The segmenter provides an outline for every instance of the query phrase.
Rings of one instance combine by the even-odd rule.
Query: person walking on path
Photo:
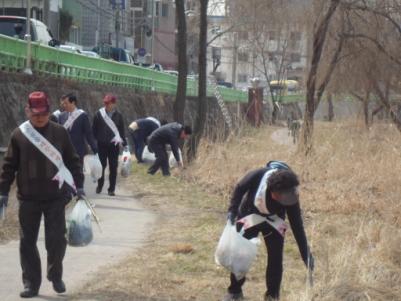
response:
[[[244,238],[251,239],[258,236],[259,232],[263,234],[268,256],[266,274],[266,281],[267,291],[265,295],[265,300],[279,300],[279,295],[283,269],[283,249],[285,232],[288,227],[284,220],[287,214],[291,228],[296,240],[302,259],[307,267],[313,272],[314,260],[308,246],[302,218],[298,192],[299,181],[295,173],[284,162],[276,161],[270,161],[266,167],[254,170],[245,175],[237,184],[233,193],[228,211],[228,220],[240,230],[244,230]],[[223,301],[238,300],[243,300],[242,286],[245,282],[245,278],[237,279],[234,274],[230,274],[231,283],[228,289],[228,293],[224,296]]]
[[[44,216],[45,232],[45,242],[47,253],[47,279],[52,282],[54,290],[58,293],[63,293],[66,289],[62,279],[63,273],[63,268],[62,264],[66,249],[66,236],[65,206],[70,199],[71,190],[75,190],[79,198],[85,195],[83,188],[83,175],[79,158],[72,144],[67,131],[60,125],[49,121],[49,100],[44,92],[32,92],[29,96],[26,112],[29,119],[13,131],[0,175],[0,204],[7,205],[10,188],[16,176],[17,178],[17,197],[19,201],[20,245],[20,257],[24,290],[19,294],[23,298],[30,298],[38,295],[42,279],[41,270],[41,263],[37,246],[37,242],[42,214]]]
[[[66,95],[62,96],[62,103],[65,111],[60,114],[59,119],[59,123],[65,127],[70,135],[71,140],[74,147],[81,160],[82,166],[84,157],[87,153],[87,145],[88,143],[93,153],[97,155],[98,151],[97,144],[93,136],[89,118],[86,112],[82,110],[77,108],[77,97],[71,93]]]
[[[169,144],[171,146],[171,150],[178,164],[181,168],[183,165],[182,159],[180,155],[179,148],[179,139],[185,140],[192,134],[192,130],[190,126],[184,126],[177,122],[173,122],[165,125],[157,129],[150,135],[148,144],[149,150],[155,153],[156,159],[152,166],[148,169],[148,173],[154,175],[161,167],[163,176],[170,176],[169,166],[169,162],[167,153],[166,148],[166,144]]]
[[[138,163],[144,163],[142,156],[148,138],[154,130],[167,123],[166,121],[160,121],[153,117],[149,117],[138,119],[132,122],[129,126],[129,130],[134,146],[135,152],[134,152]]]
[[[94,136],[98,143],[98,153],[103,169],[102,177],[98,180],[98,184],[96,189],[96,193],[101,193],[104,183],[104,175],[107,164],[107,160],[109,165],[109,183],[108,194],[114,197],[116,184],[118,163],[118,158],[120,150],[120,145],[125,146],[127,145],[125,137],[125,128],[122,114],[115,108],[117,100],[115,96],[111,94],[106,94],[103,100],[105,106],[95,113],[92,127]]]

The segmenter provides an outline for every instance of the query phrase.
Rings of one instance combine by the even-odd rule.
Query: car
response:
[[[26,32],[26,17],[12,16],[0,16],[0,34],[20,39],[24,39]],[[60,44],[59,41],[55,40],[52,35],[50,31],[44,23],[38,20],[32,18],[30,23],[31,27],[31,41],[40,43],[46,45],[52,46],[56,46]]]
[[[85,50],[81,51],[81,54],[89,57],[96,58],[100,58],[100,57],[96,52],[92,51],[83,51]]]
[[[74,53],[81,54],[81,49],[80,51],[77,47],[69,45],[60,45],[58,48],[61,50]]]

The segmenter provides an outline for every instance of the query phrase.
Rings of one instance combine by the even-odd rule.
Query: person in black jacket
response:
[[[97,155],[98,151],[97,144],[93,136],[92,130],[89,119],[88,114],[84,111],[77,108],[77,97],[71,93],[66,95],[62,96],[62,100],[63,108],[66,110],[60,114],[58,119],[59,123],[65,127],[68,131],[70,135],[72,143],[81,160],[81,164],[83,164],[83,159],[87,152],[87,143],[90,146],[93,153]]]
[[[142,163],[144,162],[142,158],[143,151],[148,138],[154,130],[158,129],[161,126],[167,123],[165,120],[160,121],[153,117],[144,118],[138,119],[132,122],[129,126],[129,130],[132,141],[134,145],[135,153],[136,158],[138,163]]]
[[[125,138],[124,120],[122,114],[115,109],[117,98],[111,94],[107,94],[104,98],[104,106],[95,114],[92,128],[94,136],[98,143],[98,152],[101,163],[103,167],[103,172],[102,177],[98,180],[98,184],[96,189],[96,193],[101,193],[104,183],[104,173],[107,166],[107,159],[109,164],[109,184],[108,193],[111,197],[115,195],[115,191],[118,163],[118,157],[120,149],[120,145],[125,146],[127,145]]]
[[[69,199],[70,190],[75,188],[79,198],[85,195],[83,188],[83,175],[80,162],[67,132],[61,125],[49,121],[49,104],[47,95],[39,91],[30,93],[26,110],[29,120],[13,131],[0,175],[0,206],[7,205],[9,190],[16,177],[17,183],[18,212],[20,228],[20,244],[19,248],[24,290],[19,294],[23,298],[37,297],[42,280],[41,262],[37,246],[37,242],[42,216],[44,216],[45,240],[47,255],[47,279],[53,283],[54,290],[58,293],[63,293],[66,289],[62,279],[63,273],[63,260],[66,250],[66,233],[65,206]],[[71,183],[68,179],[68,172],[72,176]],[[47,141],[47,147],[39,148],[40,144],[45,146]],[[27,130],[25,126],[30,126],[32,130]],[[36,139],[29,140],[28,136]],[[62,182],[63,178],[66,182]]]
[[[268,256],[266,275],[267,292],[265,294],[265,300],[279,300],[279,295],[283,269],[283,255],[284,237],[287,226],[285,222],[285,216],[287,216],[302,258],[305,264],[312,271],[314,267],[314,260],[309,250],[303,225],[298,192],[299,181],[295,173],[285,163],[278,161],[270,161],[265,168],[261,168],[251,171],[238,182],[233,193],[228,211],[228,220],[239,229],[243,228],[245,238],[250,239],[257,237],[260,231],[264,238]],[[243,300],[242,287],[246,278],[238,279],[232,273],[230,277],[231,283],[223,300]]]
[[[164,176],[170,176],[169,168],[169,164],[168,157],[166,149],[166,144],[170,145],[174,156],[179,166],[181,167],[183,166],[182,159],[179,152],[179,139],[186,139],[192,134],[192,130],[190,126],[184,126],[176,122],[173,122],[162,126],[153,132],[149,138],[149,150],[155,153],[156,159],[153,165],[148,169],[148,173],[154,175],[160,167]]]

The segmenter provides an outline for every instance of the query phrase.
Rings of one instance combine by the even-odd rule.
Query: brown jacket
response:
[[[25,201],[54,200],[60,200],[65,198],[69,190],[68,184],[64,183],[62,189],[58,189],[58,182],[52,179],[59,172],[55,165],[40,152],[24,135],[18,127],[13,131],[0,175],[0,195],[8,195],[10,187],[14,180],[15,176],[17,177],[17,193],[18,199]],[[64,127],[53,122],[49,122],[45,127],[35,129],[44,137],[61,153],[65,166],[69,169],[74,179],[77,188],[82,188],[84,176],[81,170],[81,164],[78,156],[75,151],[68,134]]]

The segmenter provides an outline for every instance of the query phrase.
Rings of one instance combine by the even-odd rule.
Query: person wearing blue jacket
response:
[[[87,145],[89,145],[93,153],[96,154],[98,153],[98,149],[96,141],[94,138],[88,115],[85,111],[77,108],[77,98],[74,94],[70,93],[62,96],[62,105],[65,111],[60,114],[58,118],[59,123],[64,126],[67,130],[70,136],[73,145],[80,159],[82,165],[84,156],[88,153],[88,149]]]

